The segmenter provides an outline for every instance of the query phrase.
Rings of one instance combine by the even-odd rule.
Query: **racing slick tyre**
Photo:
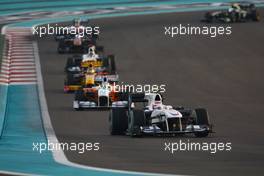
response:
[[[109,69],[111,74],[116,74],[116,69],[115,56],[114,55],[110,55],[108,56],[109,60]]]
[[[75,66],[74,63],[74,58],[70,58],[72,57],[68,58],[66,64],[65,68],[65,72],[67,72],[69,67],[71,67]]]
[[[68,88],[69,82],[68,78],[66,77],[64,80],[64,93],[70,93],[70,89]]]
[[[97,53],[103,53],[104,51],[104,46],[96,46],[96,49]]]
[[[131,137],[138,137],[142,136],[142,133],[140,129],[141,126],[145,126],[146,122],[146,119],[144,110],[140,110],[134,109],[133,112],[133,117],[130,117],[129,122],[129,126],[130,128],[129,133]]]
[[[113,135],[121,135],[125,133],[128,127],[128,119],[127,115],[126,110],[125,108],[112,108],[110,111],[109,117],[110,127],[109,125],[110,134]]]
[[[230,20],[233,24],[234,23],[239,21],[238,15],[239,17],[238,13],[234,12],[232,12],[228,15],[230,16]]]
[[[72,67],[79,67],[81,63],[82,59],[82,56],[80,55],[74,55],[73,57],[69,57],[67,60],[65,68],[65,72],[70,72],[68,69]]]
[[[197,108],[199,109],[195,109],[196,115],[196,125],[206,126],[209,127],[210,125],[209,121],[209,117],[206,109],[202,108]],[[198,137],[207,137],[209,133],[209,131],[207,130],[205,131],[199,132],[195,132],[195,136]]]
[[[117,92],[118,101],[128,101],[128,96],[129,96],[127,92],[126,92],[120,91],[122,92]]]
[[[210,12],[207,12],[205,15],[205,22],[210,23],[214,22],[213,21],[213,17],[214,18]]]
[[[82,81],[82,77],[80,76],[77,77],[75,74],[67,73],[64,84],[65,86],[68,85],[80,85]]]
[[[73,99],[79,103],[81,101],[85,100],[85,98],[82,90],[77,90],[75,93],[75,98]],[[84,110],[81,108],[83,107],[79,107],[77,108],[73,108],[77,111]]]
[[[74,58],[70,57],[67,59],[67,61],[66,66],[69,67],[74,66]]]
[[[59,54],[64,54],[65,52],[63,48],[59,47],[58,46],[57,50]]]
[[[145,97],[145,93],[130,93],[131,97],[133,101],[144,101]]]
[[[64,41],[60,41],[58,45],[58,46],[57,50],[59,54],[63,54],[67,51],[65,51],[66,49],[65,50],[66,47],[64,43]]]
[[[99,99],[98,106],[101,107],[106,107],[109,105],[108,101],[109,103],[109,98],[106,96],[100,96]]]
[[[260,20],[260,15],[258,11],[257,13],[256,9],[254,12],[253,10],[251,17],[253,21],[259,22]]]
[[[145,93],[130,93],[130,90],[128,89],[126,90],[122,90],[122,92],[117,92],[118,100],[121,101],[129,101],[129,97],[130,95],[133,100],[143,101],[145,97]]]

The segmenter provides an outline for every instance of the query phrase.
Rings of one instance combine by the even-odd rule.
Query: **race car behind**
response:
[[[65,68],[66,76],[64,83],[64,92],[68,93],[71,92],[75,91],[82,87],[87,85],[86,83],[87,78],[89,78],[89,80],[93,80],[93,84],[98,84],[102,82],[104,78],[107,78],[110,83],[117,82],[119,81],[119,77],[116,71],[115,60],[115,59],[114,55],[108,55],[110,56],[97,57],[93,59],[89,59],[84,61],[82,56],[74,56],[73,58],[69,58],[68,60]],[[89,70],[93,70],[90,73]]]
[[[215,22],[231,23],[236,22],[256,21],[260,21],[260,15],[255,5],[251,3],[235,3],[231,5],[231,7],[227,10],[220,11],[208,12],[206,13],[203,21],[210,23]]]
[[[127,101],[122,101],[122,93],[120,92],[115,91],[114,87],[108,82],[106,77],[104,77],[103,81],[101,84],[88,87],[84,87],[80,89],[75,92],[75,97],[73,103],[73,108],[76,110],[90,109],[99,108],[109,108],[113,106],[118,107],[123,107],[127,106]]]
[[[96,39],[93,38],[89,36],[82,36],[79,34],[67,34],[67,36],[60,40],[59,39],[57,50],[59,54],[70,53],[86,53],[88,52],[88,48],[93,45],[96,45]]]
[[[71,26],[60,26],[58,30],[56,32],[54,36],[55,41],[61,41],[72,38],[75,35],[79,33],[77,32],[83,32],[82,36],[88,37],[94,41],[95,41],[98,39],[99,35],[98,31],[95,31],[96,26],[87,26],[85,27],[84,25],[87,25],[89,21],[87,20],[83,20],[79,18],[75,19],[74,19]],[[90,27],[92,31],[93,32],[86,33],[85,28],[88,27]]]

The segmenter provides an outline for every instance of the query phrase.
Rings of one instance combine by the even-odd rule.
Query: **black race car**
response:
[[[88,53],[88,50],[90,46],[96,45],[96,39],[88,36],[84,36],[68,34],[63,39],[59,40],[57,49],[58,53],[62,54],[67,53],[80,53],[80,54],[84,53]]]
[[[203,21],[210,23],[215,22],[219,22],[230,23],[237,22],[256,21],[260,21],[260,15],[256,8],[254,4],[243,3],[239,4],[235,3],[227,10],[221,11],[207,12]]]

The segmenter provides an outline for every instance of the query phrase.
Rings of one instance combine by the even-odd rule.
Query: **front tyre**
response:
[[[208,23],[212,23],[213,22],[213,18],[214,18],[210,12],[207,12],[205,15],[205,21]]]
[[[74,99],[73,106],[76,111],[78,111],[82,110],[82,106],[81,108],[79,102],[84,100],[85,98],[82,90],[77,90],[75,93],[75,98]]]
[[[109,97],[105,96],[103,96],[99,97],[99,99],[98,106],[103,107],[108,107],[109,105]]]
[[[146,122],[146,119],[144,110],[138,110],[137,109],[133,110],[133,112],[132,117],[130,117],[129,122],[129,133],[131,137],[138,137],[142,136],[142,133],[140,127],[145,126]]]
[[[203,108],[197,108],[199,109],[195,109],[196,115],[196,125],[199,125],[203,127],[208,128],[210,127],[209,118],[209,116],[207,110]],[[200,137],[199,138],[203,137],[207,137],[209,133],[209,130],[207,129],[204,131],[196,132],[194,133],[196,137]]]
[[[260,20],[260,16],[259,12],[255,11],[253,12],[252,13],[252,20],[256,22],[259,22]]]
[[[230,20],[233,24],[234,23],[238,21],[238,14],[234,12],[233,12],[229,14],[230,18]]]
[[[110,123],[109,130],[111,135],[121,135],[125,133],[128,127],[128,119],[126,111],[126,109],[122,108],[113,108],[110,110],[109,119],[109,125]]]

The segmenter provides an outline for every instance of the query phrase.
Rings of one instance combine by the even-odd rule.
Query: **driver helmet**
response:
[[[91,46],[90,48],[89,46],[88,52],[90,55],[94,55],[95,53],[95,46]]]
[[[103,82],[105,83],[109,82],[108,81],[107,77],[103,77]]]
[[[162,106],[162,98],[160,94],[157,94],[155,97],[153,105],[153,109],[160,109]]]
[[[102,83],[102,87],[105,88],[109,87],[108,86],[108,78],[107,77],[103,77]]]
[[[92,74],[95,73],[95,69],[94,69],[92,64],[89,64],[88,69],[87,67],[87,72],[88,74]]]

